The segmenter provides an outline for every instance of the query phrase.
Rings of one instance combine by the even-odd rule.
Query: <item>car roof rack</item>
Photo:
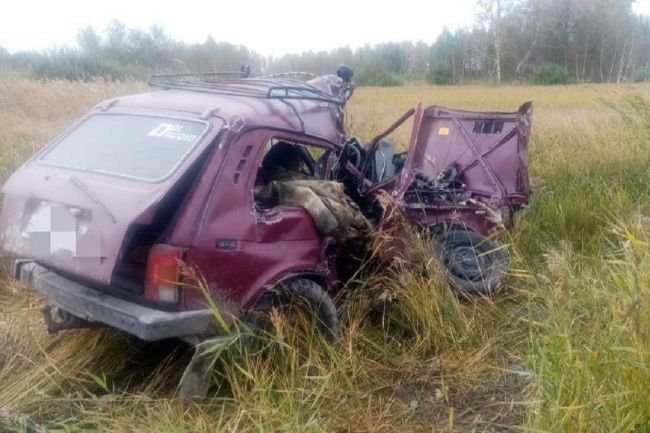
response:
[[[268,99],[275,99],[284,101],[291,100],[308,100],[325,102],[343,106],[345,102],[344,98],[332,95],[303,81],[287,78],[299,76],[310,76],[314,74],[300,72],[279,74],[257,77],[248,77],[248,69],[242,68],[242,71],[228,72],[198,73],[170,74],[152,74],[147,82],[151,86],[168,89],[178,89],[232,96],[250,97]]]
[[[296,78],[311,79],[316,78],[320,75],[314,73],[302,71],[292,71],[290,72],[278,73],[268,74],[258,77],[261,78],[285,78],[289,77]]]

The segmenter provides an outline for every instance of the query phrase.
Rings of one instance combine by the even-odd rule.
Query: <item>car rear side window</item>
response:
[[[146,181],[159,181],[170,175],[199,141],[207,128],[207,123],[197,121],[141,115],[115,114],[100,114],[89,117],[63,138],[41,157],[40,161],[46,164],[131,178]]]

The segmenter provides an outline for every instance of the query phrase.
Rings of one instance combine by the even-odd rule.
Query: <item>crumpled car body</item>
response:
[[[434,106],[423,108],[418,105],[407,112],[386,131],[378,136],[368,146],[365,162],[360,170],[351,169],[359,180],[359,187],[364,195],[371,196],[379,191],[388,192],[409,221],[429,227],[441,225],[460,226],[490,236],[502,225],[502,212],[510,213],[527,206],[530,193],[527,159],[527,150],[531,127],[532,105],[529,101],[513,113],[495,112],[475,112]],[[391,144],[386,146],[385,137],[410,118],[414,118],[408,151],[395,155]]]
[[[395,160],[382,145],[383,134],[370,144],[356,165],[343,161],[348,139],[344,126],[344,106],[352,91],[348,76],[323,76],[304,83],[285,79],[213,79],[196,82],[176,79],[154,83],[162,90],[105,101],[21,166],[3,186],[4,201],[0,218],[0,242],[3,249],[16,257],[15,276],[43,293],[49,301],[44,317],[51,332],[100,323],[149,340],[177,337],[188,339],[211,334],[215,319],[205,300],[208,293],[225,318],[241,317],[272,289],[296,279],[315,285],[333,298],[341,285],[337,269],[337,234],[325,233],[308,210],[298,202],[262,206],[254,191],[268,184],[261,172],[268,153],[283,146],[296,152],[296,168],[313,181],[336,181],[342,172],[353,175],[354,196],[370,201],[381,191],[388,192],[410,222],[422,226],[459,225],[487,236],[497,228],[494,211],[526,205],[529,192],[525,152],[530,131],[530,104],[513,113],[477,113],[434,107],[415,107],[399,120],[412,116],[414,124],[409,150]],[[440,175],[452,166],[456,172],[445,190],[440,190]]]

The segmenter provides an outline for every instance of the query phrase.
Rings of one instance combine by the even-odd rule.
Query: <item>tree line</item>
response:
[[[210,37],[202,43],[189,44],[172,39],[161,26],[154,26],[147,31],[127,28],[123,23],[114,20],[102,33],[91,27],[79,31],[76,45],[39,52],[10,52],[0,47],[0,68],[27,72],[38,78],[78,80],[105,79],[113,80],[142,79],[152,73],[175,73],[238,70],[243,65],[249,65],[254,74],[299,71],[330,74],[341,62],[350,65],[356,71],[355,80],[360,85],[397,85],[413,81],[424,81],[437,84],[459,84],[477,82],[537,82],[543,84],[643,81],[650,81],[650,18],[633,13],[633,0],[477,0],[477,13],[474,26],[451,31],[446,29],[433,41],[383,43],[354,49],[344,47],[329,51],[306,52],[275,57],[263,56],[246,47],[216,41]]]

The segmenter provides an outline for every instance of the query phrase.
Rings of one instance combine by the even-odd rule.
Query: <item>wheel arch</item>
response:
[[[260,287],[250,299],[246,302],[245,309],[254,307],[259,300],[267,293],[271,291],[275,287],[283,283],[294,279],[301,278],[307,279],[321,286],[325,292],[329,292],[328,276],[326,272],[322,272],[313,270],[306,270],[302,271],[295,271],[289,272],[277,278],[274,278],[268,281]]]

